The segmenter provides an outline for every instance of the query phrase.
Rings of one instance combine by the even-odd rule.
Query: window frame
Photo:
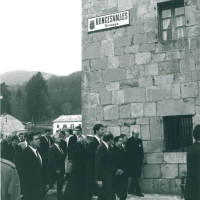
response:
[[[158,8],[158,31],[159,39],[160,41],[164,41],[175,40],[183,38],[184,37],[178,38],[177,37],[176,32],[177,28],[176,24],[176,17],[183,16],[185,21],[185,10],[184,1],[182,0],[176,0],[176,2],[174,1],[170,1],[159,3],[157,4]],[[172,37],[172,39],[163,40],[163,25],[162,22],[163,20],[162,15],[162,11],[165,10],[169,10],[167,9],[171,9],[171,18],[170,16],[171,21]],[[175,8],[179,8],[182,7],[184,8],[184,16],[183,14],[175,16]],[[184,26],[179,26],[178,28],[185,28],[186,26],[186,20]],[[169,19],[169,17],[167,18],[163,18],[165,19]],[[170,30],[168,29],[164,29],[165,30]]]

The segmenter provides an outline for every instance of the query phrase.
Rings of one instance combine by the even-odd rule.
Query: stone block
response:
[[[129,126],[136,125],[136,119],[134,118],[130,119],[124,119],[124,124],[125,126]]]
[[[198,123],[199,125],[200,118],[200,114],[196,114],[193,118],[192,122],[193,120],[193,127],[195,127]]]
[[[149,118],[137,118],[136,123],[136,124],[140,125],[149,124]]]
[[[101,83],[103,81],[102,77],[103,79],[102,74],[103,76],[102,70],[98,70],[100,71],[89,72],[88,75],[88,79],[89,83]]]
[[[141,139],[144,140],[150,140],[150,134],[149,125],[141,125]]]
[[[157,17],[153,15],[151,17],[151,13],[150,15],[145,15],[144,20],[144,31],[146,32],[157,31],[158,33],[158,22]]]
[[[115,69],[111,69],[103,71],[103,73],[104,81],[107,82],[118,81],[126,79],[126,70],[123,68],[119,68]]]
[[[143,24],[138,24],[140,25],[131,26],[127,27],[127,35],[135,35],[139,34],[144,33],[144,29]]]
[[[187,22],[187,26],[189,26],[198,25],[199,23],[200,16],[200,12],[198,11],[197,10],[196,5],[189,5],[191,6],[186,6],[185,9],[185,19]]]
[[[148,4],[144,4],[137,7],[137,17],[142,19],[143,21],[142,17],[143,18],[146,13],[148,13]]]
[[[109,8],[113,8],[117,7],[117,0],[108,0],[107,3],[107,7]]]
[[[126,54],[128,55],[124,55],[120,56],[119,61],[120,61],[119,65],[121,66],[119,67],[125,67],[134,65],[134,57],[135,59],[134,54]]]
[[[139,184],[142,192],[147,193],[152,193],[153,191],[153,179],[139,179]]]
[[[116,105],[107,105],[109,106],[104,106],[104,118],[105,120],[109,120],[118,119],[118,106]]]
[[[183,100],[176,100],[158,101],[157,104],[157,116],[167,116],[184,115],[195,114],[195,106],[194,99],[187,99]]]
[[[163,128],[162,117],[151,117],[150,120],[150,126],[151,140],[157,140],[162,139],[164,138],[163,133]]]
[[[122,119],[126,118],[130,118],[131,116],[131,104],[124,104],[126,105],[121,105],[120,108],[120,118]]]
[[[143,104],[141,103],[132,103],[131,106],[131,117],[135,118],[136,117],[143,117]]]
[[[148,44],[141,44],[140,47],[140,52],[146,52],[155,51],[155,43],[148,43],[150,44],[146,43]]]
[[[135,61],[137,65],[143,64],[147,64],[151,63],[151,53],[147,52],[143,53],[139,53],[135,54]]]
[[[140,134],[141,130],[140,132],[140,126],[138,125],[131,125],[130,128],[130,133],[129,134],[131,138],[132,134],[132,131],[137,130]]]
[[[112,92],[102,91],[100,94],[100,99],[101,105],[107,105],[112,104]]]
[[[153,164],[149,165],[150,164],[146,165],[146,163],[143,167],[143,172],[144,178],[160,178],[161,176],[161,169],[160,165]]]
[[[187,164],[179,164],[178,167],[178,172],[179,178],[183,178],[184,177],[185,178],[187,174]]]
[[[200,106],[200,97],[196,97],[198,98],[195,98],[195,104],[196,106]]]
[[[114,56],[114,45],[112,40],[103,40],[101,43],[102,47],[101,48],[101,57],[103,58],[105,56]]]
[[[96,109],[96,121],[98,121],[103,120],[104,112],[103,110],[103,106],[97,106]]]
[[[174,75],[172,74],[168,74],[166,75],[162,75],[153,77],[155,78],[155,85],[161,85],[172,84],[174,80]]]
[[[119,57],[117,56],[108,56],[107,59],[108,63],[107,61],[107,69],[115,69],[119,67]]]
[[[146,91],[146,95],[147,101],[156,101],[170,99],[180,99],[180,85],[178,84],[168,84],[170,85],[165,85],[153,86],[147,87]]]
[[[195,106],[196,114],[200,114],[200,106]]]
[[[170,164],[173,163],[186,163],[186,153],[184,152],[171,152],[169,153],[164,153],[164,160],[165,162]]]
[[[89,88],[89,92],[94,92],[99,93],[103,91],[105,91],[105,87],[106,87],[104,83],[90,83]]]
[[[128,126],[122,126],[121,129],[120,133],[123,134],[127,135],[128,137],[130,133],[130,127]]]
[[[122,90],[114,90],[116,91],[112,91],[112,104],[123,104],[124,102],[124,91]]]
[[[158,63],[159,75],[170,74],[180,72],[180,68],[177,60],[172,60],[174,61],[170,61],[160,62]]]
[[[172,52],[166,52],[166,60],[173,60],[180,59],[180,52],[178,51],[174,51]]]
[[[145,90],[144,88],[126,88],[128,89],[124,89],[124,101],[125,103],[140,102],[145,102],[146,97]]]
[[[158,75],[158,64],[156,63],[152,63],[154,64],[149,64],[145,65],[144,70],[145,68],[145,76]]]
[[[138,87],[138,80],[136,79],[126,79],[128,80],[120,81],[120,89],[131,88]]]
[[[187,60],[181,60],[180,63],[180,68],[181,72],[185,72],[194,71],[195,69],[195,59],[189,59]]]
[[[146,159],[145,159],[147,164],[159,164],[164,163],[163,158],[163,153],[148,153],[146,154],[145,155]]]
[[[192,77],[191,72],[187,72],[189,73],[175,73],[174,76],[174,82],[177,83],[191,82],[192,81]]]
[[[105,32],[96,32],[91,34],[93,37],[93,41],[96,42],[100,42],[107,39],[106,36]],[[88,36],[88,33],[87,34]]]
[[[160,53],[162,54],[158,54],[152,55],[153,61],[153,62],[158,63],[156,62],[161,62],[165,61],[165,53]]]
[[[118,9],[121,10],[128,10],[133,7],[133,5],[132,0],[118,0]]]
[[[100,59],[95,59],[91,60],[90,64],[91,66],[91,71],[101,70],[102,69],[106,69],[107,65],[107,58],[105,57]]]
[[[152,116],[156,116],[156,103],[154,102],[150,103],[145,103],[144,106],[144,116],[148,117]]]
[[[118,48],[114,48],[114,54],[115,56],[122,55],[125,53],[125,47],[116,47]]]
[[[139,78],[139,86],[141,87],[152,86],[153,84],[153,78],[149,76],[150,77],[143,77]]]
[[[181,92],[182,98],[195,97],[197,97],[199,94],[198,87],[198,83],[196,82],[190,82],[188,83],[182,83],[181,86]]]
[[[137,79],[135,78],[143,77],[144,75],[144,67],[145,66],[141,65],[136,66],[138,65],[133,65],[135,66],[127,67],[127,74],[126,72],[127,79],[133,79],[131,78]]]
[[[100,42],[94,42],[96,43],[92,43],[86,48],[82,48],[84,49],[86,53],[86,57],[89,59],[91,59],[100,58],[101,56],[101,51],[100,53],[101,47],[101,46]]]
[[[147,33],[148,43],[157,42],[158,42],[158,33],[155,31],[151,31],[153,32],[149,32]]]
[[[160,194],[168,194],[169,192],[169,186],[168,184],[169,180],[163,179],[154,179],[154,184],[153,182],[154,186],[154,192]]]
[[[136,54],[134,53],[139,53],[139,45],[134,45],[132,46],[126,46],[125,49],[125,53],[128,54],[132,54],[130,53]]]
[[[144,44],[147,43],[147,34],[138,34],[133,37],[133,41],[134,45]]]
[[[149,152],[154,152],[154,153],[158,152],[159,153],[163,151],[163,148],[164,144],[163,140],[151,140],[153,141],[148,141]]]
[[[200,72],[198,71],[192,71],[192,81],[200,81]]]
[[[107,84],[106,87],[107,91],[109,91],[118,90],[119,88],[119,82],[111,82]]]
[[[89,72],[90,70],[90,61],[89,60],[86,60],[82,61],[82,70],[85,72]]]
[[[149,152],[148,145],[148,141],[142,141],[143,145],[143,149],[145,153],[148,153]]]
[[[169,179],[173,179],[178,177],[178,164],[161,164],[161,177],[164,178]]]
[[[120,135],[120,127],[118,126],[116,127],[107,127],[107,131],[110,131],[114,136],[115,137]]]
[[[95,93],[87,93],[89,94],[85,93],[87,94],[82,94],[83,99],[82,103],[83,101],[83,106],[88,107],[97,107],[95,106],[99,105],[99,94]]]
[[[86,123],[95,121],[96,117],[96,108],[89,108],[83,107],[82,112],[83,120],[83,124]]]
[[[125,36],[123,37],[122,37],[114,39],[114,46],[115,48],[118,47],[130,46],[132,42],[132,36]]]

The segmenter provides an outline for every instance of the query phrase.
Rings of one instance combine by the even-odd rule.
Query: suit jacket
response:
[[[141,175],[142,168],[142,164],[144,156],[142,141],[140,138],[136,139],[133,137],[130,137],[126,143],[125,147],[127,155],[128,165],[128,172],[129,176],[135,176],[140,177]]]
[[[99,144],[98,140],[94,137],[90,143],[89,144],[87,149],[87,153],[88,161],[86,169],[87,178],[91,178],[91,179],[95,180],[95,158],[96,150]]]
[[[59,147],[63,150],[64,154],[65,159],[66,158],[67,152],[67,144],[65,140],[61,139],[61,144],[60,142]]]
[[[51,146],[49,150],[48,159],[48,170],[50,175],[55,175],[56,171],[59,170],[60,170],[61,173],[64,173],[65,167],[65,162],[64,153],[61,153],[61,152],[55,144]]]
[[[106,144],[103,143],[99,144],[96,150],[95,161],[95,180],[98,181],[111,181],[112,177],[114,173],[114,168],[113,170],[112,164],[111,155],[109,151],[105,145]]]
[[[199,142],[195,142],[189,149],[187,153],[187,176],[185,190],[185,199],[192,200],[200,200],[200,144]]]
[[[21,147],[22,150],[26,148],[28,145],[26,141],[24,141],[17,144]]]
[[[72,147],[77,141],[77,137],[78,136],[74,135],[69,138],[68,147],[68,160],[71,160],[72,158]]]
[[[40,163],[37,156],[35,154],[32,149],[28,146],[22,151],[20,161],[20,178],[21,182],[22,194],[23,194],[28,197],[32,197],[29,199],[37,199],[37,197],[43,195],[44,192],[43,187],[43,168]]]
[[[14,146],[11,144],[7,145],[4,149],[5,153],[4,154],[4,158],[10,161],[15,164],[18,169],[19,163],[19,161],[20,155],[22,151],[23,150],[19,147],[21,146],[16,145],[14,149]]]

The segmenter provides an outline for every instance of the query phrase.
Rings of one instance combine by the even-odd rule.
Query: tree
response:
[[[47,84],[42,75],[41,72],[39,72],[31,78],[28,82],[25,89],[27,95],[26,99],[27,109],[30,121],[31,120],[38,121],[43,119],[44,117],[49,115],[49,95],[48,88]]]
[[[11,114],[11,93],[8,89],[9,86],[5,84],[7,83],[3,82],[1,85],[1,96],[3,96],[3,99],[1,99],[1,111],[2,115],[4,113]]]

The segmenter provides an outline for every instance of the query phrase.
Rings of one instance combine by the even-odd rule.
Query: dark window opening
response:
[[[164,40],[163,41],[172,39],[176,39],[180,38],[185,37],[185,14],[184,1],[182,0],[175,0],[177,1],[172,1],[161,3],[158,4],[159,24],[159,36],[160,40]]]
[[[189,146],[191,146],[193,142],[192,132],[193,128],[192,119],[192,115],[187,115],[185,116],[177,116],[163,117],[164,125],[165,146],[165,151],[170,152],[187,152]]]
[[[57,125],[57,128],[59,128],[59,125]]]

